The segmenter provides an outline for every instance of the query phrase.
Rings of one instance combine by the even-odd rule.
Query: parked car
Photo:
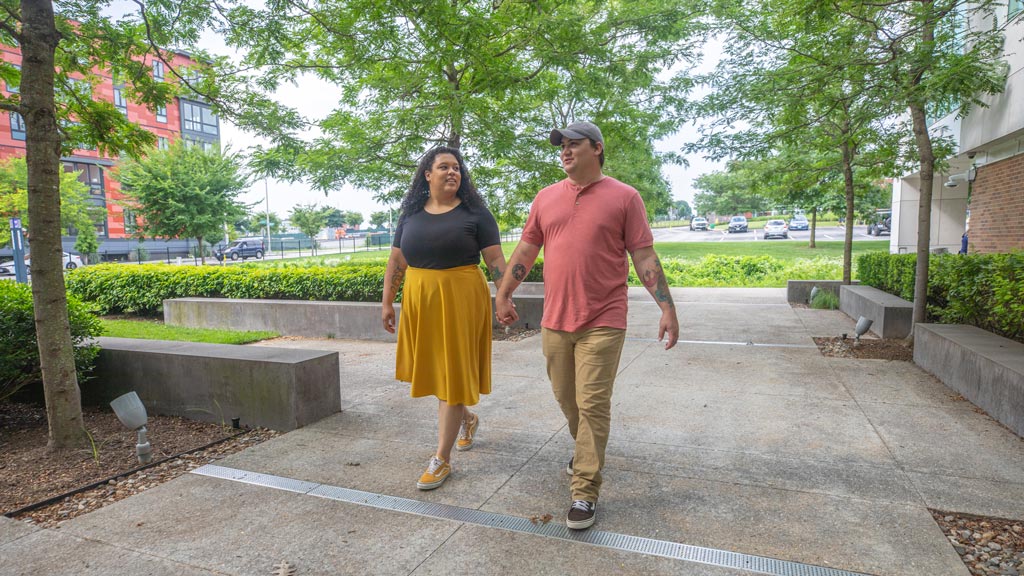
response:
[[[764,239],[779,238],[788,239],[788,227],[784,220],[768,220],[763,229],[763,233]]]
[[[891,232],[891,209],[881,209],[876,211],[876,213],[869,222],[867,230],[868,235],[878,236],[884,234],[889,235]]]
[[[62,257],[65,269],[72,270],[84,266],[84,264],[79,255],[63,252]],[[15,274],[14,265],[13,261],[10,261],[0,265],[0,274],[6,274],[11,275]],[[26,270],[30,273],[31,259],[26,256],[25,261]]]
[[[262,238],[256,237],[254,238],[241,238],[233,241],[225,247],[215,250],[214,255],[218,261],[222,261],[226,258],[235,261],[240,259],[244,260],[250,258],[262,259],[265,252],[265,250]]]
[[[690,231],[702,230],[706,231],[709,229],[709,225],[707,219],[702,217],[693,217],[690,221],[689,226]]]
[[[728,227],[728,233],[739,232],[748,232],[748,224],[747,220],[744,216],[740,215],[738,216],[733,216],[730,221]]]
[[[809,230],[809,224],[808,220],[805,215],[801,214],[797,214],[791,218],[788,226],[790,230]]]

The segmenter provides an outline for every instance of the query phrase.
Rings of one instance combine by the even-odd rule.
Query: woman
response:
[[[397,348],[396,379],[411,383],[411,397],[434,396],[438,398],[438,448],[416,486],[425,491],[441,486],[450,474],[451,451],[454,443],[459,451],[471,449],[480,419],[466,407],[478,404],[479,395],[491,392],[491,296],[479,264],[481,253],[496,284],[500,282],[506,266],[497,225],[471,181],[470,176],[458,149],[440,147],[432,149],[423,157],[401,206],[401,213],[387,267],[382,306],[383,329],[395,333],[394,298],[405,279]]]

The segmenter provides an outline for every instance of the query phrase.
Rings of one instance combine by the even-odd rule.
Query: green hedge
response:
[[[386,262],[348,263],[341,262],[336,265],[324,266],[311,263],[273,266],[180,266],[160,264],[143,265],[106,264],[80,268],[65,274],[68,291],[84,301],[92,303],[100,314],[121,313],[151,315],[158,313],[165,299],[189,297],[203,297],[378,302],[382,299]],[[538,282],[541,277],[542,263],[538,262],[526,280]]]
[[[791,262],[785,262],[767,255],[751,256],[730,256],[706,255],[698,260],[668,259],[661,260],[668,284],[673,287],[783,287],[789,279],[837,279],[842,277],[842,260],[831,258],[797,259]],[[628,283],[633,286],[641,285],[631,266]]]
[[[11,281],[0,281],[0,352],[0,399],[8,397],[24,386],[42,383],[31,291],[29,286]],[[99,351],[98,347],[89,344],[92,338],[101,336],[102,330],[99,320],[76,298],[68,297],[69,316],[78,381],[80,385],[86,381]]]
[[[927,308],[929,322],[972,325],[1024,343],[1024,253],[1017,252],[1008,254],[943,254],[930,256]],[[860,282],[912,301],[915,278],[915,254],[896,255],[881,253],[866,253],[857,257]]]

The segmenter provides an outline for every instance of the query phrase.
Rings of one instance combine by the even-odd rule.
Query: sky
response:
[[[347,186],[324,195],[301,182],[291,183],[269,179],[265,185],[262,180],[254,183],[249,190],[240,196],[241,201],[249,204],[258,203],[254,210],[262,211],[267,203],[270,210],[284,219],[296,204],[316,204],[338,208],[342,210],[361,212],[368,223],[371,212],[388,209],[374,199],[372,192]],[[340,88],[307,74],[292,85],[282,86],[275,94],[275,98],[295,108],[308,119],[314,120],[322,118],[332,111],[340,98]],[[670,184],[673,197],[677,200],[686,200],[692,204],[694,194],[693,181],[702,174],[721,169],[724,163],[706,160],[697,155],[687,155],[688,166],[666,165],[662,172]],[[222,120],[221,144],[230,146],[232,150],[244,152],[248,147],[268,142]],[[696,139],[697,135],[695,127],[691,125],[656,144],[659,151],[679,151],[684,144]],[[701,63],[691,71],[695,73],[708,71],[717,63],[722,46],[714,41],[705,45],[705,54]],[[230,54],[221,37],[212,32],[206,32],[197,46],[214,54]]]

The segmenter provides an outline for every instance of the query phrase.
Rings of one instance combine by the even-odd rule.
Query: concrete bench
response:
[[[787,301],[791,303],[801,303],[805,304],[809,302],[811,289],[817,286],[819,290],[825,290],[839,296],[839,287],[843,284],[841,280],[787,280]],[[854,280],[852,284],[859,284],[859,281]]]
[[[873,320],[872,331],[883,338],[905,338],[910,335],[913,323],[913,304],[903,299],[870,286],[854,285],[845,285],[839,287],[840,305],[840,310],[855,320],[861,316]]]
[[[396,341],[396,336],[383,330],[381,323],[381,307],[379,303],[287,300],[196,298],[180,298],[163,301],[165,324],[191,327],[242,330],[267,330],[290,336],[388,341]],[[526,325],[532,328],[539,327],[543,312],[543,295],[517,295],[512,298],[520,317],[518,325]],[[396,304],[396,320],[401,321],[401,304]],[[492,321],[495,326],[500,326],[493,317],[493,296],[492,292]]]
[[[1024,436],[1024,345],[973,326],[929,324],[915,324],[914,335],[914,362],[1020,436]]]
[[[233,418],[239,418],[241,424],[287,431],[313,423],[340,410],[340,370],[338,353],[326,351],[104,337],[97,339],[100,349],[94,378],[81,387],[87,402],[105,403],[128,391],[136,391],[150,413],[181,416],[200,421],[230,424]]]

